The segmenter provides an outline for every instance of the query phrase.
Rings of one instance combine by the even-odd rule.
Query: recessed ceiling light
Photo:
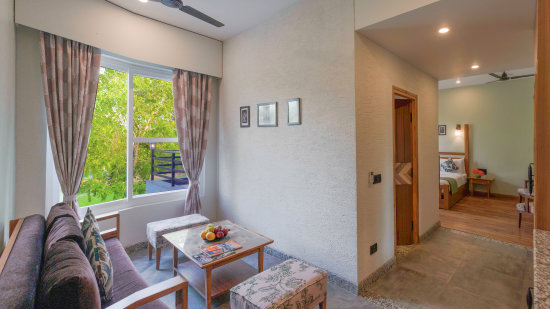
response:
[[[138,0],[143,3],[147,3],[149,1],[147,0]]]
[[[456,80],[456,84],[461,84],[461,81],[460,80]]]
[[[475,69],[479,69],[480,66],[476,64],[472,65],[471,68],[475,70]]]
[[[444,27],[440,28],[438,32],[441,34],[443,34],[448,33],[450,29],[447,27]]]

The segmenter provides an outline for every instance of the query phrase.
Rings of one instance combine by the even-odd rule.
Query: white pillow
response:
[[[458,170],[454,172],[456,173],[461,174],[466,174],[465,169],[464,158],[453,158],[453,161],[458,168]]]
[[[451,173],[466,174],[465,169],[464,158],[452,158],[453,161],[458,168],[459,169]],[[444,159],[440,158],[440,172],[446,172],[442,169],[441,164],[442,163],[448,160],[449,159]]]

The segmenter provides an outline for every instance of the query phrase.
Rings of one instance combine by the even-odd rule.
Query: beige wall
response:
[[[471,159],[470,169],[477,168],[487,168],[489,175],[496,177],[492,187],[492,192],[511,195],[517,195],[517,187],[523,187],[527,174],[528,163],[533,162],[534,136],[533,112],[534,78],[525,79],[443,90],[439,91],[439,124],[447,124],[447,135],[439,137],[439,151],[455,151],[462,152],[464,144],[463,136],[455,136],[455,130],[456,124],[470,123],[471,127],[470,143]],[[481,187],[475,190],[484,191]]]
[[[439,1],[440,0],[355,0],[355,29],[360,30],[371,25],[399,15]]]
[[[357,155],[357,177],[358,277],[359,282],[394,256],[394,236],[393,161],[392,86],[396,86],[418,95],[418,141],[419,195],[419,231],[421,235],[439,221],[438,202],[438,166],[432,163],[438,158],[437,123],[437,80],[420,71],[361,35],[355,34],[355,75]],[[382,184],[369,185],[369,175],[370,171],[382,173]],[[369,245],[378,242],[378,252],[370,257]]]
[[[55,34],[74,40],[98,47],[102,49],[138,60],[207,74],[218,77],[222,76],[222,42],[201,35],[164,24],[129,12],[103,0],[16,0],[16,23]]]
[[[15,219],[34,214],[44,214],[45,210],[47,127],[45,111],[43,88],[41,77],[39,41],[38,31],[24,26],[17,26],[16,35],[17,39],[16,84],[16,171]],[[32,194],[28,193],[32,190]]]
[[[233,220],[275,240],[273,248],[298,257],[328,270],[353,283],[357,283],[355,144],[354,70],[353,49],[354,42],[353,1],[305,0],[297,3],[260,25],[224,42],[224,75],[221,86],[219,132],[219,217]],[[275,128],[257,128],[256,104],[271,101],[279,102],[279,126]],[[299,126],[287,126],[286,99],[302,97],[303,113],[303,124]],[[239,128],[239,106],[251,106],[251,128]]]
[[[0,0],[0,143],[2,150],[0,153],[0,252],[3,250],[8,232],[8,221],[13,218],[14,205],[15,177],[15,149],[14,145],[15,141],[15,31],[13,11],[14,4],[12,0]]]

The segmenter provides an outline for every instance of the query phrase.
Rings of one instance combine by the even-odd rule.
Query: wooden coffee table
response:
[[[207,309],[211,309],[211,299],[226,293],[233,287],[258,273],[263,271],[263,255],[265,246],[271,244],[273,240],[238,225],[228,220],[211,223],[215,226],[220,225],[231,230],[225,238],[217,242],[206,242],[200,236],[201,232],[206,229],[206,225],[199,226],[163,235],[166,240],[173,245],[173,257],[174,275],[178,274],[184,277],[195,290],[205,298]],[[202,264],[192,257],[203,252],[201,248],[230,239],[243,247],[228,255],[223,255],[211,262]],[[258,270],[240,259],[258,252]],[[182,252],[190,261],[178,264],[178,252]]]

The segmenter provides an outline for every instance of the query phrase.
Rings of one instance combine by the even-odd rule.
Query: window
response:
[[[187,189],[188,183],[181,161],[178,145],[173,104],[171,74],[171,70],[124,62],[108,57],[102,56],[102,67],[100,73],[95,110],[92,125],[84,174],[78,197],[80,207],[121,200],[128,200],[155,193]]]

